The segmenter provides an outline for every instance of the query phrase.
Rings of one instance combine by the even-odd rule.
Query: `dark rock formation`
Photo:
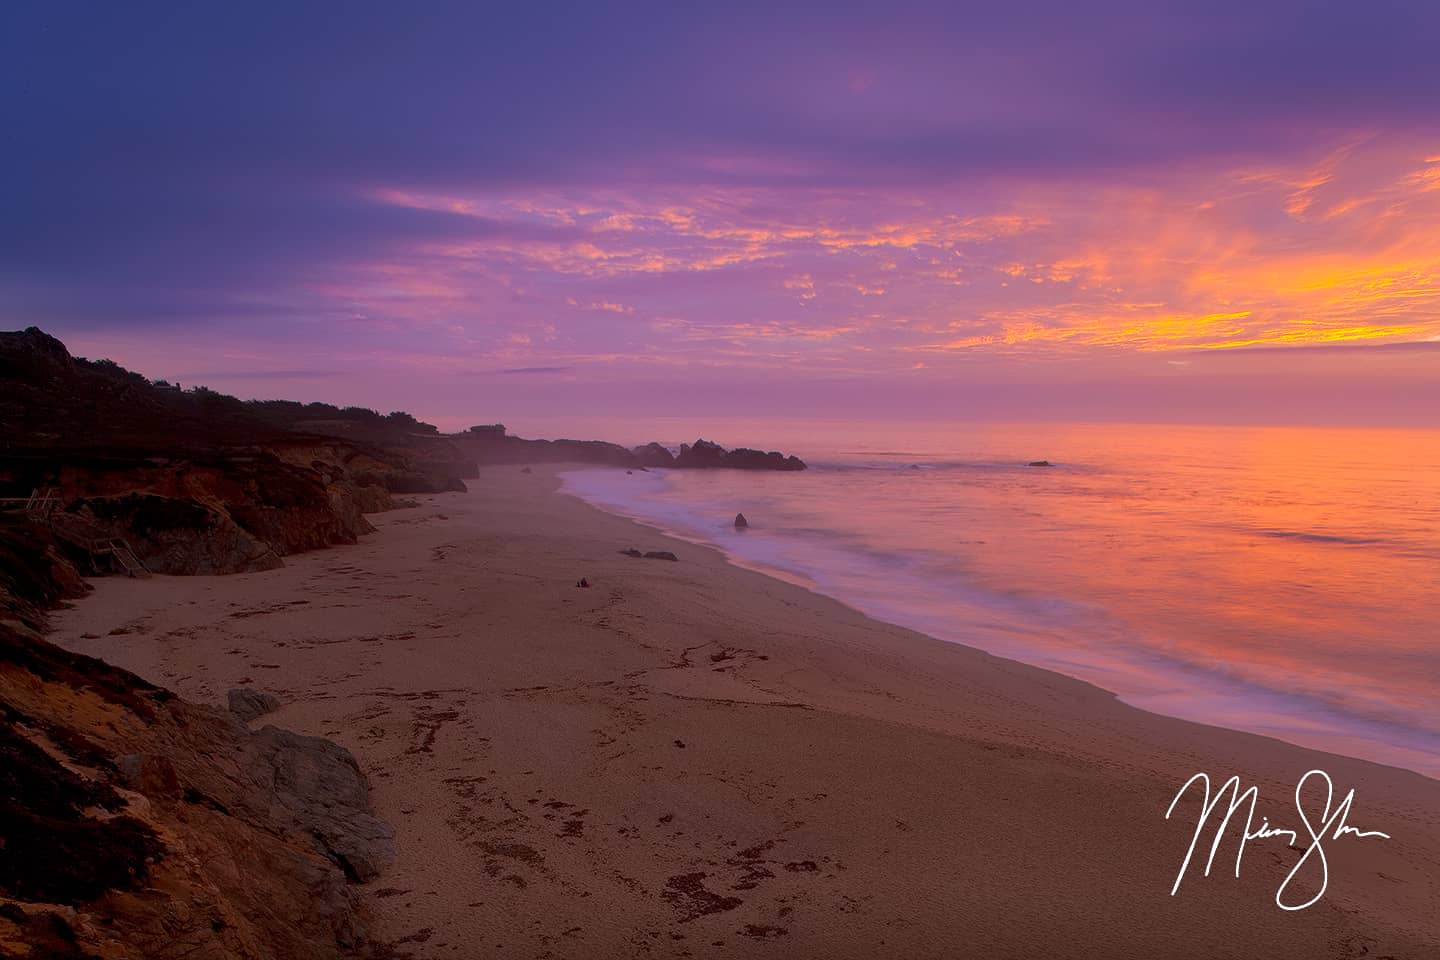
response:
[[[678,457],[657,442],[630,450],[616,444],[599,441],[553,440],[529,440],[507,435],[496,425],[479,428],[450,437],[465,454],[479,464],[559,462],[588,463],[637,469],[653,468],[725,468],[776,470],[804,470],[806,465],[799,458],[775,452],[766,453],[745,448],[728,451],[716,444],[701,439],[694,445],[682,445]]]
[[[67,598],[83,596],[90,588],[66,553],[63,543],[57,540],[51,530],[16,513],[0,512],[0,620],[9,620],[13,628],[34,630],[44,623],[44,611],[57,605]]]
[[[1028,466],[1035,467],[1050,467],[1054,465],[1046,460],[1040,460],[1038,461],[1033,461],[1028,463]]]
[[[650,551],[643,553],[645,558],[669,560],[670,561],[678,561],[678,557],[673,552],[667,551]]]
[[[630,548],[619,552],[625,555],[635,558],[641,558],[645,555],[639,550],[634,548]]]
[[[664,468],[673,466],[675,459],[670,450],[658,443],[652,442],[640,447],[636,447],[633,451],[640,465],[647,467],[657,467]]]
[[[778,452],[764,452],[747,448],[738,448],[728,451],[714,442],[698,439],[694,445],[682,445],[674,463],[675,468],[720,468],[758,470],[797,471],[806,469],[806,464],[797,457],[784,455]]]
[[[749,524],[743,512],[737,514],[734,520],[734,527],[738,529],[748,528]]]

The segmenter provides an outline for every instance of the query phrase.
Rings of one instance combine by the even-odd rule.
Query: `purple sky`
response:
[[[1440,4],[1174,3],[1044,1],[1006,4],[569,4],[7,4],[0,13],[0,327],[43,326],[89,357],[109,356],[144,373],[238,393],[403,408],[447,426],[530,415],[753,414],[1440,424]]]

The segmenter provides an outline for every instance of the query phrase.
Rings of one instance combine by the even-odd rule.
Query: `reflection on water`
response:
[[[585,471],[566,480],[573,493],[720,547],[742,562],[788,573],[875,616],[1091,680],[1139,706],[1440,775],[1440,432],[1343,429],[1044,425],[899,425],[808,421],[711,424],[705,438],[800,453],[814,468],[801,474],[688,471],[627,475],[620,471]],[[753,528],[738,533],[727,525],[737,511],[745,512]],[[649,427],[670,443],[695,438],[666,432],[663,422]],[[1042,458],[1054,467],[1025,466]]]

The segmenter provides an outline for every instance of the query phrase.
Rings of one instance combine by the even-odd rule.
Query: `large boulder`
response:
[[[642,466],[651,467],[667,468],[673,466],[675,462],[675,458],[668,448],[656,442],[652,442],[643,446],[634,448],[634,453]]]
[[[777,451],[764,452],[747,448],[738,448],[727,453],[722,461],[725,467],[737,469],[790,471],[806,470],[806,463],[793,455],[788,457]]]
[[[682,444],[675,463],[677,468],[713,468],[725,466],[726,451],[719,444],[698,438],[694,445]]]

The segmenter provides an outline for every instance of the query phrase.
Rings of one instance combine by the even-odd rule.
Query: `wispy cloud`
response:
[[[691,5],[642,22],[640,11],[579,7],[558,20],[538,8],[464,8],[404,25],[383,5],[351,9],[341,29],[315,11],[191,5],[156,27],[119,11],[48,9],[0,33],[0,85],[19,91],[6,133],[28,149],[0,153],[0,316],[16,327],[36,322],[158,370],[195,369],[237,381],[322,379],[361,394],[387,368],[418,389],[480,369],[546,387],[665,369],[696,390],[739,378],[854,377],[885,385],[1056,361],[1101,372],[1122,356],[1164,371],[1157,355],[1218,356],[1261,348],[1290,354],[1440,338],[1440,132],[1434,110],[1440,6],[1414,3],[1374,10],[1287,0],[1218,0],[1202,13],[1135,0],[984,7],[911,0],[887,6],[884,31],[858,0],[747,9]],[[308,30],[329,38],[321,47],[276,44]]]

